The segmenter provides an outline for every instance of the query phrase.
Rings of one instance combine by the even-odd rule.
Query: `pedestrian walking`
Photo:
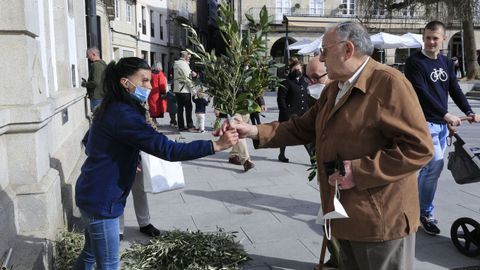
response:
[[[166,95],[167,89],[167,80],[163,72],[162,63],[158,61],[155,66],[152,70],[152,77],[151,81],[152,89],[150,94],[148,98],[148,108],[150,116],[153,120],[154,123],[158,125],[157,118],[163,118],[164,114],[167,110],[167,99]]]
[[[92,113],[100,104],[105,96],[105,91],[103,83],[105,74],[106,63],[100,58],[100,53],[97,47],[92,47],[87,49],[86,56],[90,62],[89,69],[89,75],[87,80],[82,78],[81,86],[87,88],[87,95],[90,100],[90,108]]]
[[[205,129],[205,122],[206,108],[207,106],[210,102],[210,97],[209,97],[203,92],[199,91],[194,95],[193,100],[194,104],[195,102],[195,108],[196,122],[197,124],[196,129],[197,127],[199,133],[203,133],[206,132]]]
[[[182,51],[181,56],[179,60],[175,61],[173,69],[174,69],[174,90],[176,97],[178,112],[177,111],[178,119],[178,127],[179,131],[188,131],[192,132],[195,131],[192,116],[192,94],[194,90],[194,84],[192,79],[198,76],[190,67],[190,62],[191,54],[186,51]],[[184,116],[184,111],[185,113],[185,119]]]
[[[447,38],[444,23],[437,21],[432,21],[425,26],[423,35],[424,49],[414,54],[407,59],[405,67],[405,75],[413,86],[420,102],[431,137],[434,143],[434,155],[432,160],[421,169],[418,175],[418,185],[420,205],[420,220],[422,228],[427,234],[434,235],[441,233],[434,215],[434,207],[433,202],[438,182],[444,163],[444,153],[446,148],[448,131],[447,124],[460,125],[461,121],[459,117],[448,111],[448,96],[450,96],[465,115],[473,117],[475,122],[480,122],[480,115],[475,114],[462,91],[456,78],[454,61],[439,53],[443,43]]]

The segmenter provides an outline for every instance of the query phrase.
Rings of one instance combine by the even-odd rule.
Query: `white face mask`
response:
[[[322,223],[322,219],[324,221],[323,224],[325,228],[325,236],[329,241],[331,238],[331,219],[336,219],[349,218],[349,217],[340,201],[339,202],[340,194],[340,193],[338,189],[338,183],[336,183],[336,186],[335,191],[336,195],[333,200],[333,202],[334,210],[323,215],[323,212],[321,208],[320,209],[317,219],[317,223]]]
[[[308,89],[309,93],[313,98],[318,99],[320,96],[325,86],[326,85],[322,83],[318,83],[316,84],[315,84],[308,86]]]

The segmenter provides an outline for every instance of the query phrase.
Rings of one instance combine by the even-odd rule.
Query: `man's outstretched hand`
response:
[[[251,138],[256,139],[258,136],[258,130],[256,126],[254,125],[249,124],[245,122],[240,118],[235,117],[230,123],[227,119],[224,121],[219,129],[213,131],[212,134],[214,136],[222,136],[227,130],[232,129],[236,129],[237,132],[239,136],[239,138]]]

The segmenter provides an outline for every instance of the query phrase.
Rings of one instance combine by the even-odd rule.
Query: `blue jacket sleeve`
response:
[[[422,109],[426,104],[430,104],[430,108],[438,112],[438,114],[444,116],[448,111],[442,105],[438,98],[434,97],[429,90],[426,75],[422,67],[412,58],[408,58],[405,65],[405,75],[412,85],[416,92]]]
[[[211,141],[207,140],[198,140],[187,143],[178,143],[169,139],[164,135],[154,130],[145,120],[144,116],[133,108],[129,106],[125,106],[123,110],[119,110],[116,116],[116,122],[114,126],[114,134],[115,138],[140,150],[168,161],[182,161],[195,159],[214,154],[213,145]]]

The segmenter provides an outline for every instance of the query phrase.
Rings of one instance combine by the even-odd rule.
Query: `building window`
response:
[[[291,5],[290,0],[276,0],[275,19],[277,21],[282,21],[283,19],[283,15],[290,15],[291,11]]]
[[[132,21],[132,6],[131,2],[127,2],[126,5],[126,21],[129,23],[133,22]]]
[[[120,58],[120,51],[118,47],[113,47],[113,57],[115,61],[118,61]]]
[[[122,57],[134,57],[135,55],[134,51],[127,50],[123,50],[122,53]]]
[[[378,16],[383,17],[387,12],[383,3],[380,3],[378,0],[373,3],[373,15],[377,15]]]
[[[114,13],[115,19],[119,19],[120,9],[120,5],[119,0],[115,0],[114,3]]]
[[[156,56],[155,52],[150,52],[150,66],[153,67],[155,66],[155,54]]]
[[[160,35],[160,39],[163,40],[163,26],[162,21],[163,17],[162,14],[159,14],[159,23]]]
[[[163,70],[165,71],[165,64],[167,55],[165,54],[161,54],[162,69]]]
[[[148,52],[143,50],[141,52],[141,58],[147,62],[148,64]]]
[[[310,0],[310,15],[324,15],[324,0]]]
[[[415,11],[413,6],[409,6],[407,7],[403,9],[402,8],[402,13],[404,17],[414,17],[415,15]]]
[[[151,37],[154,37],[155,35],[155,29],[154,25],[155,27],[154,20],[154,14],[153,10],[150,10],[150,17],[151,33]]]
[[[73,0],[68,0],[68,14],[72,19],[74,16],[74,9]]]
[[[147,31],[146,30],[146,10],[145,6],[142,6],[141,9],[141,16],[142,30],[142,34],[146,35]]]
[[[342,2],[341,9],[343,14],[348,15],[354,15],[355,13],[355,0],[342,0]]]

